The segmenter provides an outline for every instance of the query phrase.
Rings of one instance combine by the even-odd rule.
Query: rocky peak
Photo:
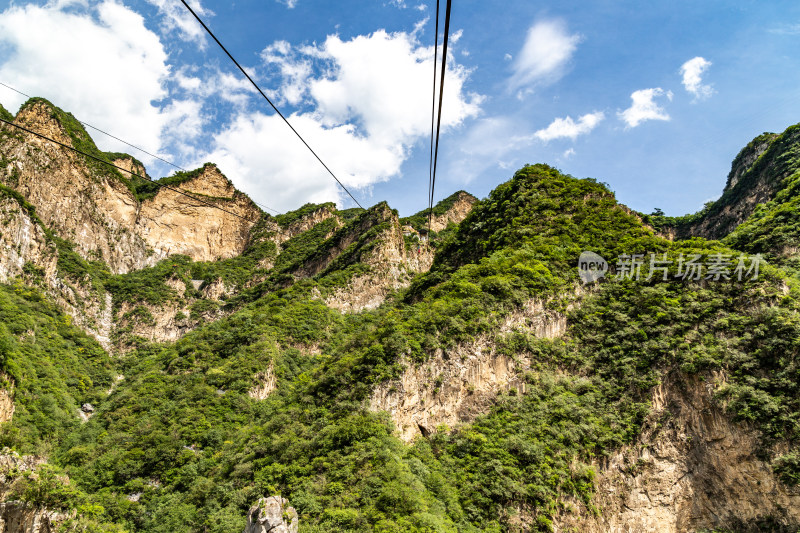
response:
[[[788,128],[780,135],[765,133],[757,137],[742,150],[733,161],[726,186],[721,197],[688,222],[676,227],[675,235],[679,238],[686,238],[695,236],[712,239],[721,239],[729,234],[752,214],[757,205],[771,201],[784,185],[785,179],[800,168],[800,124]]]
[[[431,230],[437,232],[442,230],[452,223],[458,224],[468,215],[477,199],[476,197],[464,191],[459,191],[447,199],[450,201],[443,214],[437,214],[435,211],[431,219]]]
[[[764,133],[757,137],[741,150],[732,163],[731,170],[728,176],[724,192],[734,188],[743,175],[752,168],[753,165],[758,159],[769,147],[779,135],[772,133]]]
[[[128,179],[134,178],[134,175],[145,177],[147,177],[146,168],[141,162],[126,154],[122,154],[124,157],[113,158],[111,161],[114,165],[122,169],[121,174]]]
[[[15,122],[31,130],[67,145],[77,148],[74,144],[69,131],[62,120],[66,114],[48,101],[41,98],[34,98],[27,101],[20,109],[15,118]],[[75,133],[82,134],[91,141],[88,135],[78,122],[81,131]],[[38,144],[48,142],[40,139],[32,139]]]
[[[206,163],[192,178],[180,184],[181,189],[211,197],[224,198],[231,198],[235,195],[236,190],[232,183],[219,169],[214,163]]]

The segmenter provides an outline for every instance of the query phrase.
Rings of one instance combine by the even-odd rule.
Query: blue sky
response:
[[[609,184],[621,202],[646,213],[657,207],[674,216],[695,211],[722,191],[732,158],[752,138],[764,131],[781,131],[800,120],[800,3],[788,1],[552,2],[454,0],[436,198],[440,199],[462,188],[482,197],[525,163],[546,162],[576,177],[591,177]],[[326,172],[248,86],[229,61],[176,0],[62,0],[50,2],[0,2],[0,81],[32,95],[43,96],[82,119],[187,168],[211,160],[257,202],[284,212],[308,201],[335,201],[345,208],[352,205]],[[237,0],[233,2],[202,1],[196,5],[209,25],[364,206],[386,199],[405,216],[425,207],[427,195],[434,2],[417,0]],[[102,149],[134,152],[157,178],[172,168],[92,131]],[[0,87],[0,102],[14,113],[25,98]]]

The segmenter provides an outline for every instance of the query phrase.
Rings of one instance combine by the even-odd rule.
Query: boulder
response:
[[[289,506],[288,500],[279,496],[271,496],[266,498],[260,498],[250,510],[248,514],[247,524],[244,533],[297,533],[298,529],[298,515],[294,508]]]

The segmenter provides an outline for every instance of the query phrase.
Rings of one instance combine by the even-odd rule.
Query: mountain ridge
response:
[[[215,532],[242,531],[256,503],[269,496],[296,509],[300,531],[467,532],[653,529],[664,531],[719,529],[800,528],[800,392],[797,388],[800,351],[800,281],[781,263],[762,265],[757,276],[690,279],[677,260],[695,253],[705,259],[746,253],[734,229],[725,242],[662,238],[658,218],[629,211],[601,182],[572,178],[547,165],[526,165],[482,201],[458,191],[433,210],[440,229],[425,233],[426,211],[402,220],[384,201],[364,211],[309,204],[277,218],[263,213],[232,246],[236,253],[212,260],[172,253],[142,258],[142,267],[114,273],[87,245],[69,241],[81,226],[49,228],[48,205],[31,205],[29,189],[0,188],[0,214],[5,222],[0,251],[0,357],[4,395],[13,399],[14,415],[0,426],[0,445],[47,459],[41,473],[1,472],[16,505],[63,511],[62,524],[74,531]],[[765,137],[737,155],[725,190],[748,190],[770,176],[775,189],[740,227],[743,236],[781,224],[781,244],[798,235],[784,219],[797,197],[791,170],[798,143],[792,132],[782,138]],[[110,177],[76,156],[54,150],[47,156],[55,173],[64,170],[136,205],[154,201],[147,184],[126,185],[124,175]],[[0,127],[1,181],[31,187],[25,174],[37,160],[24,154],[22,138]],[[627,276],[622,256],[669,257],[662,277]],[[582,285],[576,261],[590,249],[612,264],[604,280]],[[175,180],[208,179],[208,199],[237,197],[215,167],[207,165]],[[731,213],[704,217],[708,228],[728,227]],[[180,226],[210,210],[191,204]],[[139,162],[114,154],[132,170]]]

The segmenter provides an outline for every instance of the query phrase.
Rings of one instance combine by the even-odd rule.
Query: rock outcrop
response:
[[[493,340],[486,335],[472,343],[458,345],[455,349],[438,352],[431,360],[419,365],[409,364],[399,380],[382,383],[374,390],[370,402],[371,411],[388,411],[402,440],[409,442],[419,435],[428,437],[440,424],[452,427],[457,424],[472,421],[475,417],[488,411],[498,391],[513,389],[520,393],[526,392],[522,375],[531,363],[525,356],[513,357],[497,352]],[[563,315],[547,310],[541,302],[531,301],[518,311],[507,316],[501,328],[501,333],[515,330],[526,331],[543,338],[556,338],[566,330],[566,319]]]
[[[47,234],[44,228],[34,215],[18,198],[0,193],[0,223],[2,227],[0,234],[0,283],[7,283],[16,278],[23,278],[27,281],[40,287],[73,319],[74,323],[95,337],[106,348],[110,347],[111,321],[111,303],[109,294],[102,298],[94,292],[89,284],[85,285],[74,280],[70,282],[60,277],[58,270],[59,251],[55,243]]]
[[[577,512],[562,514],[556,522],[556,531],[644,533],[654,531],[669,533],[709,530],[750,532],[767,531],[800,531],[800,489],[787,487],[778,480],[769,463],[763,460],[761,437],[756,430],[730,420],[713,398],[714,389],[723,379],[723,375],[709,376],[705,380],[674,374],[653,391],[653,408],[646,421],[638,442],[624,448],[595,466],[598,472],[596,495],[592,503],[601,510],[598,517],[578,502],[569,502]]]
[[[248,197],[234,188],[232,183],[223,175],[215,165],[206,164],[196,177],[175,186],[161,187],[155,196],[142,202],[134,230],[154,252],[148,261],[149,265],[174,254],[186,255],[197,261],[209,261],[228,258],[241,254],[249,242],[249,231],[261,215],[260,211]]]
[[[243,533],[297,533],[298,529],[298,515],[294,508],[289,506],[289,502],[286,499],[279,496],[271,496],[267,498],[260,498],[256,504],[251,508],[248,514],[247,525]]]
[[[418,237],[407,242],[398,217],[385,203],[372,208],[375,216],[367,219],[352,236],[345,236],[343,240],[349,245],[355,243],[361,233],[379,225],[383,229],[362,246],[354,260],[369,267],[369,272],[352,278],[347,285],[338,289],[324,300],[327,305],[343,312],[356,312],[377,307],[383,302],[388,294],[392,291],[407,287],[415,274],[429,270],[433,260],[434,249],[426,242],[422,242]]]
[[[734,160],[722,195],[698,217],[690,222],[675,228],[673,235],[677,238],[701,237],[711,239],[722,239],[748,218],[758,205],[770,201],[781,188],[786,177],[797,171],[800,167],[797,157],[800,152],[800,126],[792,126],[780,135],[765,133],[756,138],[744,148],[740,152]]]
[[[59,523],[67,517],[64,513],[44,508],[28,502],[13,500],[13,487],[21,473],[35,471],[43,461],[33,456],[22,456],[6,448],[0,454],[0,533],[55,533]]]
[[[431,219],[431,230],[437,232],[444,230],[450,223],[458,224],[468,215],[477,199],[472,195],[464,191],[459,191],[455,196],[452,203],[444,213],[438,215],[434,213]]]
[[[250,397],[256,400],[263,400],[269,397],[277,386],[277,380],[274,371],[274,364],[270,364],[266,370],[258,373],[255,377],[255,384],[248,393]]]
[[[125,170],[119,171],[30,134],[19,133],[9,126],[0,127],[0,152],[7,163],[0,171],[0,182],[15,189],[29,202],[37,207],[37,213],[44,223],[61,237],[76,244],[76,250],[84,259],[105,261],[113,273],[124,273],[151,265],[171,254],[184,254],[196,260],[212,260],[240,255],[247,244],[250,229],[262,213],[247,196],[237,191],[214,165],[206,165],[187,180],[160,187],[153,196],[140,201],[122,177],[130,177],[128,170],[143,175],[145,169],[131,158],[118,158],[113,160]],[[65,114],[44,100],[34,99],[22,107],[14,122],[71,147],[81,140],[81,149],[97,151],[87,133],[76,123],[65,126]]]
[[[13,401],[13,384],[8,376],[0,376],[7,384],[6,386],[0,389],[0,424],[11,421],[15,410],[15,407]]]

